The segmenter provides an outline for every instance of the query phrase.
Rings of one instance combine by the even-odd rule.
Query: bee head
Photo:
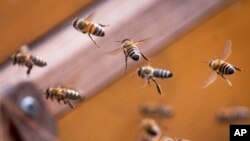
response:
[[[146,128],[146,132],[151,136],[157,136],[159,133],[158,127],[157,129],[155,126],[151,126],[150,128],[150,126]]]
[[[45,90],[45,94],[48,95],[49,95],[50,91],[50,88],[48,88]]]
[[[154,137],[155,136],[159,135],[161,131],[160,130],[160,129],[155,121],[151,119],[144,119],[143,124],[142,122],[142,126],[147,134]]]
[[[73,21],[72,23],[73,27],[77,29],[77,22],[80,20],[76,17]]]
[[[9,56],[9,59],[14,60],[15,58],[15,54],[11,54],[13,55]]]
[[[125,39],[121,41],[122,44],[126,42],[130,42],[132,40],[130,39]]]
[[[213,60],[209,61],[209,67],[213,69],[213,70],[217,70],[219,68],[219,64],[220,60],[218,59],[211,59]]]
[[[142,68],[140,66],[140,69],[139,67],[137,71],[138,75],[139,76],[141,77],[142,75]]]

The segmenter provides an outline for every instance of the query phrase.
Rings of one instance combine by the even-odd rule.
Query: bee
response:
[[[127,63],[128,57],[129,57],[135,61],[138,61],[141,56],[145,59],[145,60],[150,61],[143,53],[141,53],[137,46],[138,45],[143,43],[149,39],[145,39],[138,41],[133,41],[130,39],[125,39],[121,41],[115,41],[117,42],[121,42],[121,48],[116,49],[111,52],[111,54],[113,54],[119,51],[123,50],[125,57],[125,73],[126,75],[127,67]]]
[[[34,65],[36,66],[43,67],[47,65],[47,62],[42,58],[38,56],[33,55],[27,51],[29,49],[26,46],[24,47],[22,47],[20,51],[11,55],[10,58],[12,61],[13,59],[13,65],[16,65],[17,64],[21,66],[26,66],[28,68],[27,73],[27,75],[29,75]]]
[[[154,78],[154,77],[159,78],[170,78],[174,75],[173,74],[171,71],[162,69],[154,68],[148,65],[146,66],[140,67],[137,71],[139,77],[141,77],[143,79],[147,80],[147,81],[150,86],[150,80],[151,80],[155,83],[159,94],[162,95],[162,91],[160,86],[156,81]]]
[[[250,109],[247,107],[242,106],[239,106],[235,107],[229,107],[220,109],[216,115],[216,119],[220,122],[229,122],[241,120],[245,119],[249,119],[250,117]]]
[[[156,122],[156,121],[150,118],[144,118],[141,123],[141,137],[140,141],[159,141],[161,137],[161,130],[159,126]]]
[[[51,87],[46,89],[45,93],[46,99],[50,98],[53,102],[54,97],[60,104],[61,99],[64,103],[64,104],[68,104],[70,108],[75,108],[75,107],[71,102],[70,100],[81,100],[82,98],[76,90],[70,89],[60,86],[56,87]]]
[[[208,86],[213,83],[216,79],[219,74],[224,80],[226,80],[229,85],[232,86],[231,82],[223,75],[231,75],[235,73],[237,69],[237,71],[241,71],[243,70],[239,68],[234,65],[231,64],[226,62],[225,60],[230,56],[232,51],[231,52],[232,44],[231,40],[228,40],[225,45],[219,58],[220,59],[213,59],[207,63],[209,63],[209,66],[213,71],[208,78],[203,87],[204,88]]]
[[[173,116],[174,112],[172,108],[173,107],[171,107],[167,105],[155,103],[149,103],[142,105],[139,110],[142,115],[148,117],[164,118],[168,118]]]
[[[177,138],[173,139],[173,138],[167,136],[163,136],[160,141],[190,141],[183,138]]]
[[[72,23],[73,27],[77,30],[83,33],[83,34],[87,34],[97,47],[100,47],[95,41],[92,37],[91,34],[97,36],[101,37],[105,36],[105,33],[103,27],[109,26],[110,25],[106,25],[94,23],[93,24],[92,20],[94,16],[94,13],[93,13],[86,17],[87,18],[81,19],[75,18]]]

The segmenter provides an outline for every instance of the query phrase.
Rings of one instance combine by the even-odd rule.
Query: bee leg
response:
[[[13,64],[14,66],[17,62],[17,60],[15,56],[14,58]]]
[[[151,85],[150,84],[150,80],[147,81],[147,82],[150,87]]]
[[[47,100],[49,98],[49,94],[46,94],[45,92],[46,98]]]
[[[102,27],[111,26],[109,25],[97,24],[100,25]]]
[[[67,105],[67,103],[66,99],[62,99],[65,105],[66,103]]]
[[[125,61],[125,75],[127,71],[127,65],[128,55],[127,55],[125,50],[124,49]]]
[[[141,55],[145,60],[149,61],[151,60],[147,58],[144,54],[140,52]]]
[[[29,62],[25,64],[28,68],[27,73],[27,75],[29,75],[33,67],[33,64],[30,62]]]
[[[232,85],[230,81],[226,78],[225,77],[224,75],[221,75],[223,79],[225,79],[230,86],[232,87]]]
[[[99,49],[101,47],[98,45],[97,44],[90,34],[88,32],[88,35],[90,38]]]
[[[162,92],[159,84],[152,78],[153,82],[155,83],[157,87],[158,92],[162,97]]]
[[[52,94],[50,98],[51,100],[52,102],[54,100]]]
[[[57,99],[58,103],[61,104],[60,101],[62,99]]]
[[[75,107],[69,100],[65,100],[67,104],[68,104],[70,108],[75,108]]]
[[[242,69],[236,66],[233,66],[236,70],[241,71],[242,71]]]

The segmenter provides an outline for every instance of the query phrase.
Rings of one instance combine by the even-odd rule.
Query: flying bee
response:
[[[116,49],[111,52],[111,54],[113,54],[119,51],[123,50],[125,57],[125,73],[126,75],[127,67],[127,61],[128,57],[129,57],[135,61],[138,61],[141,56],[142,56],[145,60],[150,61],[143,53],[141,53],[137,46],[138,45],[143,43],[149,39],[145,39],[138,41],[133,41],[130,39],[125,39],[121,41],[115,41],[117,42],[121,42],[121,48]]]
[[[28,68],[27,73],[27,75],[29,75],[34,65],[36,66],[43,67],[47,65],[47,62],[42,58],[38,56],[33,55],[27,51],[29,49],[25,46],[21,48],[19,52],[15,53],[10,56],[10,59],[13,60],[13,65],[16,65],[17,64],[21,66],[26,66]]]
[[[150,84],[150,80],[151,80],[155,83],[159,94],[162,95],[161,87],[160,86],[156,81],[154,78],[154,77],[159,78],[171,78],[173,75],[174,74],[170,71],[162,69],[154,68],[148,65],[146,66],[140,67],[137,71],[139,77],[141,77],[143,79],[147,80],[148,84]]]
[[[231,107],[223,108],[218,111],[216,115],[216,119],[220,122],[228,122],[237,121],[245,119],[250,119],[250,109],[247,107],[242,106],[239,106],[235,107]]]
[[[144,105],[140,106],[140,109],[139,110],[142,115],[148,117],[163,118],[169,118],[173,116],[174,112],[172,108],[173,107],[171,107],[167,105],[155,103],[146,103],[148,104],[142,104]]]
[[[150,118],[144,118],[141,123],[141,131],[142,129],[140,141],[159,141],[161,137],[161,130],[159,126],[156,122],[156,121]]]
[[[209,63],[209,66],[213,71],[208,78],[203,87],[204,88],[213,83],[216,79],[219,74],[224,80],[226,80],[229,85],[232,86],[231,82],[223,75],[231,75],[235,73],[237,69],[237,71],[242,71],[242,70],[234,65],[231,64],[226,62],[225,60],[230,56],[232,51],[231,52],[232,44],[231,40],[228,40],[225,45],[223,49],[220,57],[218,58],[220,59],[213,59],[207,63]]]
[[[51,87],[46,89],[45,93],[46,99],[50,98],[53,102],[54,97],[60,104],[61,99],[64,103],[64,104],[68,104],[70,108],[75,108],[75,107],[71,102],[70,100],[81,100],[82,98],[76,90],[69,89],[61,86],[57,86],[59,87]]]
[[[103,27],[109,26],[110,25],[106,25],[94,23],[92,21],[93,16],[94,18],[94,13],[93,13],[86,17],[87,18],[81,19],[75,18],[72,23],[74,28],[79,31],[85,34],[87,34],[97,47],[99,47],[95,41],[92,37],[91,34],[97,36],[101,37],[105,36],[105,33]]]

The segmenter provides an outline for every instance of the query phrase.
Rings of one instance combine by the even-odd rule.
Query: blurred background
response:
[[[205,0],[198,2],[194,0],[161,1],[157,0],[152,2],[127,0],[99,1],[84,0],[38,1],[1,0],[0,5],[0,60],[2,64],[0,78],[1,87],[0,96],[0,103],[8,93],[10,89],[15,89],[22,81],[29,81],[40,89],[44,89],[57,84],[69,84],[82,92],[82,96],[86,96],[87,100],[78,105],[76,109],[70,109],[65,105],[55,102],[47,101],[41,97],[49,111],[55,120],[57,127],[56,140],[68,141],[89,140],[118,141],[139,140],[140,126],[141,121],[144,117],[139,113],[139,107],[146,103],[156,103],[169,105],[175,110],[172,118],[155,119],[162,127],[163,134],[172,138],[179,137],[195,141],[225,141],[229,140],[229,123],[250,124],[249,113],[245,111],[247,119],[221,122],[216,119],[216,115],[221,108],[244,106],[248,108],[250,104],[249,85],[250,77],[249,73],[250,67],[248,60],[250,50],[247,46],[250,38],[250,2],[246,0]],[[150,66],[171,70],[174,74],[172,78],[165,80],[157,79],[162,88],[163,96],[158,95],[155,85],[144,85],[144,81],[138,77],[133,77],[136,73],[136,68],[148,64],[142,58],[140,62],[135,62],[129,58],[129,72],[124,76],[124,56],[122,52],[113,56],[107,55],[107,53],[121,46],[113,41],[129,38],[140,40],[148,37],[152,38],[140,47],[141,51],[152,60]],[[220,77],[206,89],[201,88],[211,71],[207,64],[202,62],[219,56],[227,40],[232,40],[232,54],[227,61],[240,67],[244,70],[227,77],[232,83],[232,88]],[[25,44],[31,47],[31,51],[42,56],[48,60],[49,66],[45,68],[35,68],[29,78],[25,75],[26,69],[12,66],[7,59],[10,54],[17,52],[20,47]],[[97,13],[93,20],[98,23],[111,25],[105,28],[106,36],[102,38],[93,37],[102,48],[95,47],[88,36],[76,31],[69,25],[76,16],[84,18],[91,12]],[[0,119],[0,131],[6,130]],[[21,137],[15,140],[26,140]],[[12,133],[13,129],[8,128]]]

